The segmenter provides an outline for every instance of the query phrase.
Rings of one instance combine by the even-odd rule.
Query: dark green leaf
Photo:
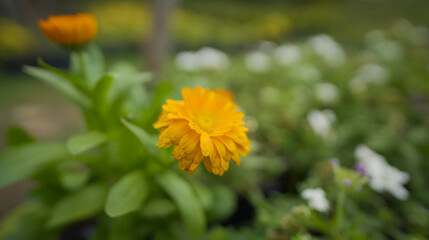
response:
[[[82,134],[76,135],[70,138],[67,142],[67,146],[70,152],[74,155],[76,155],[82,153],[103,143],[107,141],[107,137],[102,133],[93,131],[89,132],[87,132]]]
[[[67,80],[60,76],[50,71],[41,68],[28,66],[24,66],[24,72],[50,85],[60,91],[74,102],[80,106],[88,109],[91,105],[90,99],[77,89]]]
[[[16,126],[9,128],[6,133],[6,146],[17,146],[29,143],[36,141],[35,140],[26,130],[20,127]]]
[[[160,185],[165,191],[173,200],[176,204],[179,211],[186,227],[194,236],[198,236],[202,234],[205,230],[206,226],[206,221],[202,206],[201,205],[188,183],[178,175],[171,171],[166,172],[157,176],[157,181]]]
[[[147,196],[149,192],[148,188],[149,186],[146,181],[143,172],[137,171],[128,174],[124,176],[116,183],[112,187],[109,192],[106,203],[105,207],[105,211],[110,217],[115,217],[134,211],[139,208],[142,203]]]
[[[139,139],[142,144],[147,150],[147,151],[156,156],[159,156],[161,152],[160,153],[160,149],[157,146],[157,137],[155,136],[149,135],[146,131],[122,118],[121,122]]]
[[[38,170],[46,165],[55,161],[67,158],[69,154],[64,144],[60,143],[33,143],[7,149],[0,154],[0,188],[32,176]]]
[[[107,191],[106,187],[102,185],[98,185],[94,184],[87,187],[81,190],[74,192],[60,200],[54,207],[52,211],[51,215],[48,221],[47,225],[51,227],[55,227],[90,217],[98,213],[102,210],[104,204],[105,198]]]
[[[69,73],[62,70],[49,65],[50,64],[45,63],[42,59],[39,58],[38,60],[38,64],[45,69],[55,74],[63,79],[67,80],[77,88],[83,92],[88,92],[88,87],[83,80]]]

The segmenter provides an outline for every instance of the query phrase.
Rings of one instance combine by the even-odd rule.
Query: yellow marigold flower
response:
[[[39,20],[39,27],[48,38],[54,42],[61,45],[68,46],[82,45],[90,41],[95,38],[98,29],[98,25],[96,19],[93,14],[87,13],[78,13],[74,15],[57,15],[49,16],[47,20]]]
[[[191,174],[197,169],[201,161],[203,161],[205,168],[210,172],[216,175],[222,175],[229,169],[229,163],[231,159],[239,166],[241,161],[241,156],[246,156],[250,148],[250,141],[246,133],[248,131],[243,120],[244,114],[242,111],[238,111],[238,106],[232,102],[231,98],[232,94],[225,94],[227,91],[212,91],[209,89],[204,89],[199,86],[193,89],[187,88],[182,89],[183,100],[175,100],[167,99],[166,104],[162,105],[163,110],[157,122],[153,124],[154,128],[161,128],[158,144],[159,148],[167,148],[174,145],[173,158],[179,161],[179,168]]]

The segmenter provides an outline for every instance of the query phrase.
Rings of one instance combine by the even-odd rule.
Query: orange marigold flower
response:
[[[223,94],[226,92],[212,91],[209,89],[204,89],[199,86],[193,89],[187,88],[182,89],[183,100],[175,100],[167,99],[162,112],[157,122],[153,124],[154,128],[161,128],[158,144],[159,148],[167,148],[174,145],[173,158],[179,161],[179,168],[191,174],[197,169],[202,159],[206,169],[210,172],[216,175],[222,175],[229,169],[229,163],[231,159],[239,166],[241,161],[241,156],[246,156],[250,149],[250,141],[246,133],[248,131],[243,120],[244,114],[242,111],[238,111],[238,106],[231,101],[231,94]]]
[[[39,26],[42,31],[49,39],[58,44],[66,46],[72,46],[85,44],[95,38],[98,29],[98,25],[96,19],[94,15],[89,13],[78,13],[74,15],[57,15],[49,16],[47,20],[39,20]]]

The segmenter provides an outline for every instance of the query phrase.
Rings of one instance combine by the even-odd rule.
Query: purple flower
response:
[[[349,186],[351,184],[351,180],[349,179],[345,179],[344,178],[343,183],[345,186]]]
[[[367,171],[365,167],[361,164],[359,163],[358,162],[355,166],[356,171],[362,174],[363,175],[367,175]]]
[[[330,161],[333,166],[339,166],[339,160],[336,158],[331,158]]]

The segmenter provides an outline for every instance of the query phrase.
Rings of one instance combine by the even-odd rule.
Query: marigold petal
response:
[[[213,142],[212,142],[210,137],[206,132],[202,132],[201,134],[200,141],[200,145],[202,153],[202,155],[206,157],[212,154],[214,146],[213,147]]]

